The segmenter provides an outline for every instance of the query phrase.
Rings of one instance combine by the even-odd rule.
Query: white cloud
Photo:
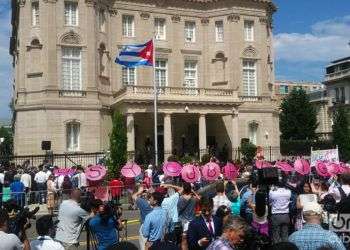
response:
[[[327,62],[341,57],[350,56],[350,48],[348,44],[350,40],[350,16],[344,16],[346,17],[323,21],[316,23],[311,27],[312,32],[303,34],[299,33],[282,33],[275,35],[274,45],[276,53],[276,60],[283,60],[293,62]]]

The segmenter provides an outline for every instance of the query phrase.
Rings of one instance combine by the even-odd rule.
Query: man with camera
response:
[[[81,191],[77,189],[72,191],[70,195],[70,199],[62,202],[59,209],[58,218],[59,222],[57,226],[56,237],[55,239],[60,242],[61,242],[65,249],[77,249],[79,244],[78,241],[83,225],[89,216],[88,212],[83,209],[78,205],[81,199]]]
[[[28,227],[28,223],[21,229],[21,233],[22,243],[21,240],[14,234],[8,234],[8,227],[9,217],[7,211],[3,210],[0,210],[0,249],[13,250],[30,250],[30,247],[28,239],[27,239],[25,231]]]

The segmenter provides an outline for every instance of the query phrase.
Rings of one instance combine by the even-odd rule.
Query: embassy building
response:
[[[117,0],[12,0],[12,32],[10,52],[13,57],[14,77],[14,150],[16,155],[42,154],[41,141],[51,141],[53,153],[80,152],[88,153],[108,150],[113,112],[117,110],[124,114],[127,127],[127,148],[130,158],[153,150],[153,78],[159,86],[158,97],[158,135],[159,153],[164,158],[171,154],[200,156],[210,150],[217,152],[225,149],[231,157],[243,138],[248,138],[255,145],[279,147],[279,134],[278,103],[275,98],[274,87],[274,77],[272,17],[276,9],[271,0]],[[153,37],[155,41],[155,78],[151,67],[125,68],[113,62],[124,44],[144,44]]]

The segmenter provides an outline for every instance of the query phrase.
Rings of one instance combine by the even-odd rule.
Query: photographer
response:
[[[20,240],[15,234],[9,234],[7,233],[8,229],[8,225],[9,217],[6,210],[0,210],[0,235],[1,249],[12,250],[30,250],[30,247],[29,242],[26,236],[25,229],[26,231],[27,226],[24,227],[21,233],[23,240],[23,244]]]
[[[98,206],[98,209],[94,208],[97,212],[95,216],[89,220],[89,225],[90,231],[95,234],[98,242],[97,247],[98,250],[104,250],[118,243],[118,231],[120,223],[118,223],[118,220],[113,209],[110,205],[107,204],[103,205],[101,200],[96,200],[93,206]]]

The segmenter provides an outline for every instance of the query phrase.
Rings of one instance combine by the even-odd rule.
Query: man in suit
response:
[[[201,215],[197,217],[192,221],[190,222],[188,230],[187,235],[189,250],[199,250],[206,249],[211,242],[221,235],[222,231],[222,221],[217,217],[213,215],[213,200],[206,197],[202,197],[200,201],[201,209]]]

